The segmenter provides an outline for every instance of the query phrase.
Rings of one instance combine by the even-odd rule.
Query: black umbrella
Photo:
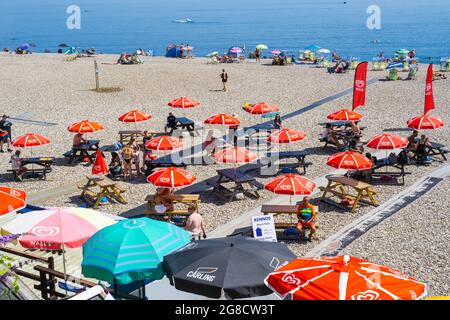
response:
[[[164,257],[163,267],[172,285],[179,290],[214,298],[220,298],[224,293],[232,299],[245,298],[267,295],[273,293],[264,283],[264,278],[270,273],[296,257],[285,244],[261,241],[246,237],[238,236],[210,239],[191,242],[173,253]]]

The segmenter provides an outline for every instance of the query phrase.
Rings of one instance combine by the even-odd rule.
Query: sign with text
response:
[[[264,241],[277,242],[277,240],[273,215],[262,215],[260,216],[253,216],[252,219],[253,234],[255,239]]]

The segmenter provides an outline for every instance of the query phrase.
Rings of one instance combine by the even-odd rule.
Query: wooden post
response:
[[[52,276],[50,273],[49,277],[50,283],[50,291],[53,292],[56,290],[56,283],[57,281],[53,274]],[[53,257],[49,257],[48,260],[48,268],[52,270],[55,270],[54,259]]]
[[[98,67],[97,62],[98,61],[94,60],[95,74],[96,87],[96,91],[100,90],[99,89],[99,71]]]

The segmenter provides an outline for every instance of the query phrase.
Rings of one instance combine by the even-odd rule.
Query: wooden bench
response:
[[[355,200],[351,208],[351,212],[355,211],[358,204],[360,202],[375,206],[378,206],[378,204],[374,197],[377,193],[373,186],[367,183],[343,176],[344,175],[327,175],[328,183],[327,187],[319,187],[320,190],[324,192],[320,200],[345,210],[348,210],[348,208],[342,205],[331,200],[326,198],[326,194],[330,193],[334,196],[342,200],[345,199]],[[349,193],[350,188],[356,192],[356,196]]]
[[[23,174],[23,178],[30,178],[42,180],[46,180],[47,173],[49,173],[53,170],[49,168],[35,168],[31,169],[27,169],[27,171]],[[17,170],[8,169],[7,172],[9,172],[13,175],[13,179],[17,182],[18,178]]]
[[[289,228],[296,227],[297,223],[297,211],[298,205],[262,205],[261,211],[264,215],[273,214],[274,218],[279,215],[289,215],[290,222],[275,222],[275,229],[284,229]],[[315,218],[319,212],[318,206],[314,206],[316,214]],[[293,216],[296,219],[293,222]],[[316,226],[317,228],[317,223],[315,219],[314,221],[316,222]]]

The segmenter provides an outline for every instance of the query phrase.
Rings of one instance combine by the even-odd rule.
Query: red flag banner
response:
[[[108,166],[103,156],[103,155],[99,148],[96,153],[96,158],[92,168],[92,174],[96,175],[107,174],[109,171]]]
[[[433,66],[434,65],[430,64],[428,69],[426,81],[425,98],[424,114],[427,114],[430,110],[435,109],[435,106],[433,94],[433,83],[432,85],[433,77]]]
[[[356,109],[359,106],[365,106],[366,86],[367,70],[368,62],[361,62],[363,63],[359,63],[356,69],[355,74],[354,84],[353,97],[353,105],[352,110]]]

